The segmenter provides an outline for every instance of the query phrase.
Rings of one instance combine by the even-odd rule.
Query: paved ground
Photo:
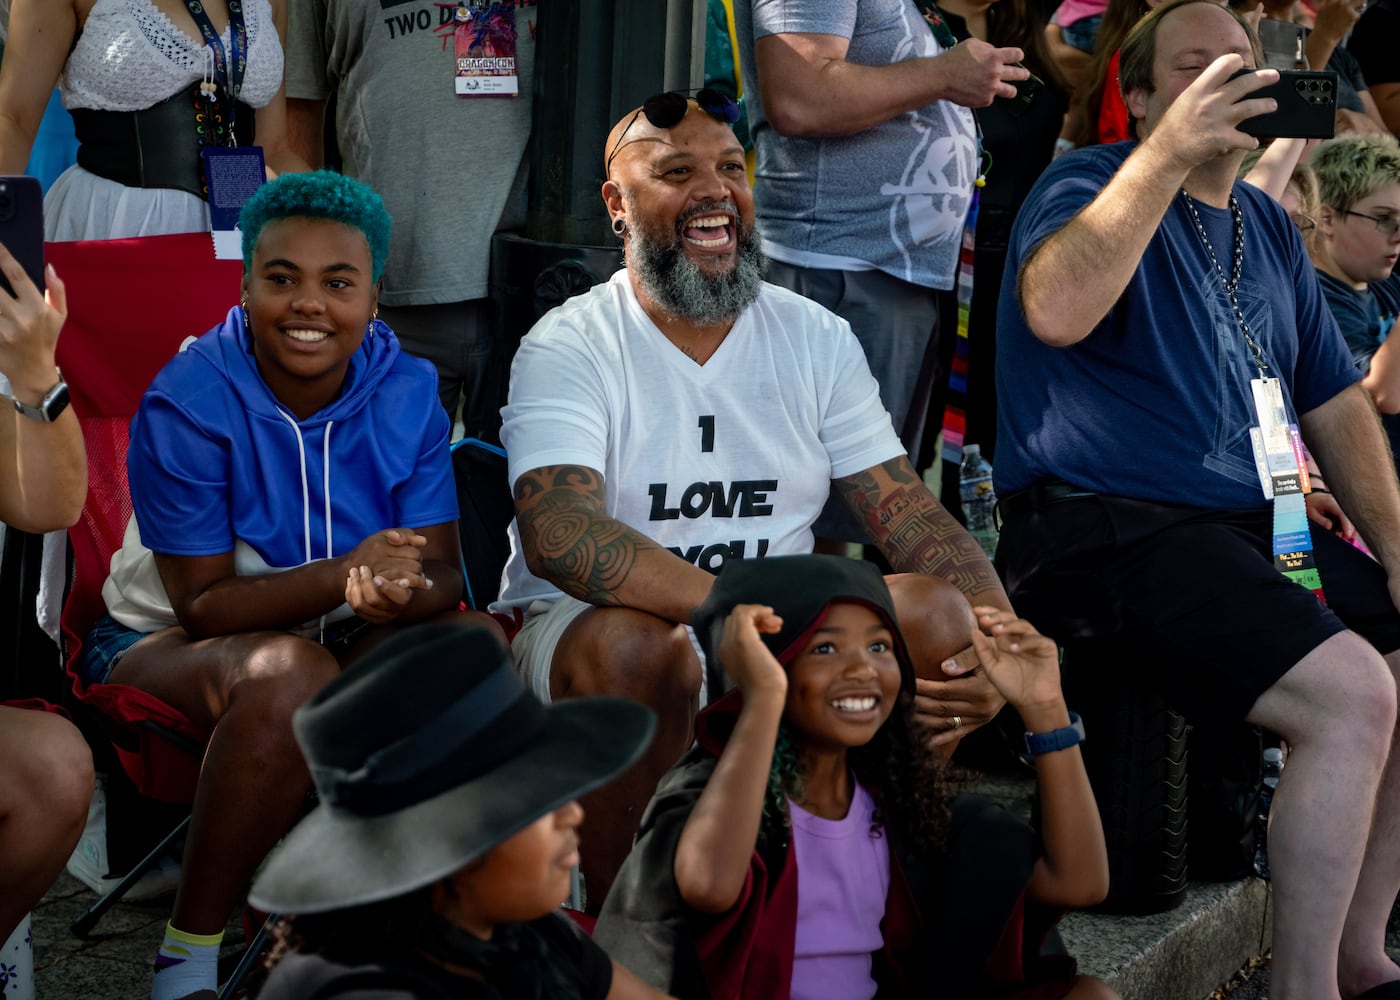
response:
[[[1255,960],[1251,965],[1241,970],[1234,979],[1220,990],[1212,994],[1206,1000],[1267,1000],[1270,969],[1267,956]],[[1387,950],[1393,959],[1400,961],[1400,904],[1391,914],[1387,934]]]
[[[146,903],[119,904],[101,920],[92,939],[80,940],[71,936],[67,925],[97,899],[95,893],[65,873],[33,914],[33,930],[37,1000],[144,1000],[148,995],[151,964],[169,912],[170,897]],[[1261,959],[1239,974],[1235,981],[1205,998],[1184,997],[1180,1000],[1263,1000],[1268,994],[1268,959]],[[979,783],[979,790],[997,797],[1022,816],[1029,811],[1028,786],[1023,778],[988,774]],[[246,938],[238,915],[231,920],[225,935],[225,974]],[[1393,955],[1400,961],[1400,921],[1393,915],[1387,943]]]
[[[33,914],[36,1000],[144,1000],[148,997],[153,956],[161,940],[172,900],[170,896],[146,903],[118,904],[100,920],[91,939],[82,941],[72,936],[67,925],[98,899],[95,893],[65,873]],[[240,923],[234,919],[225,933],[225,953],[237,950],[245,939]]]
[[[119,904],[100,921],[93,938],[84,942],[70,935],[67,925],[96,899],[95,894],[65,873],[33,914],[37,1000],[145,1000],[148,994],[151,963],[168,915],[170,897],[147,903]],[[1233,982],[1203,1000],[1264,1000],[1268,994],[1268,966],[1266,957],[1241,972]],[[238,950],[245,938],[240,923],[235,918],[226,932],[225,954]],[[1393,956],[1400,960],[1400,922],[1393,916],[1387,942]]]

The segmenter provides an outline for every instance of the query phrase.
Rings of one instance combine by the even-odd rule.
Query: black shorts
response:
[[[1108,640],[1133,652],[1124,669],[1146,669],[1167,701],[1190,718],[1243,720],[1260,694],[1323,641],[1348,628],[1358,633],[1384,654],[1400,649],[1400,616],[1390,598],[1384,569],[1374,560],[1330,532],[1313,529],[1313,544],[1327,605],[1323,607],[1310,591],[1284,577],[1273,567],[1270,510],[1206,511],[1114,497],[1089,496],[1052,503],[1017,515],[1003,525],[997,563],[1017,612],[1062,644],[1085,639]]]

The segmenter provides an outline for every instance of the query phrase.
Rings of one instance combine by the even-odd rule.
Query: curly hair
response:
[[[1395,136],[1345,136],[1324,141],[1311,156],[1310,163],[1317,180],[1320,202],[1344,213],[1381,188],[1400,184],[1400,146]]]
[[[413,954],[432,914],[431,886],[426,886],[386,900],[317,914],[283,917],[272,930],[273,943],[263,965],[269,970],[292,952],[320,954],[333,961],[356,963],[372,959],[404,958]]]
[[[875,805],[875,830],[891,822],[910,837],[914,846],[929,855],[942,850],[950,819],[949,800],[969,785],[971,776],[947,766],[929,745],[924,727],[915,719],[913,695],[901,690],[890,717],[866,745],[849,749],[848,761],[857,781],[868,790]],[[803,800],[804,784],[800,737],[783,722],[775,748],[762,820],[769,833],[791,829],[787,799]]]
[[[261,186],[243,207],[239,219],[244,267],[251,268],[253,251],[264,226],[288,218],[322,219],[341,223],[359,231],[365,238],[371,252],[373,280],[377,282],[382,275],[387,257],[391,226],[391,219],[380,196],[365,184],[331,171],[322,170],[308,173],[289,173]]]

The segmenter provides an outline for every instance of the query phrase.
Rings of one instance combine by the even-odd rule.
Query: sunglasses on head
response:
[[[669,91],[649,97],[628,122],[608,157],[605,166],[605,175],[609,175],[611,164],[623,144],[625,138],[639,115],[644,115],[652,126],[659,129],[669,129],[681,122],[689,109],[690,98],[686,92]],[[694,99],[700,109],[719,121],[732,125],[738,121],[740,113],[738,102],[721,92],[708,87],[698,90],[694,95]]]

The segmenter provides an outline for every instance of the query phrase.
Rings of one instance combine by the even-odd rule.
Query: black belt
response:
[[[999,499],[997,513],[1001,522],[1028,513],[1040,512],[1053,505],[1070,501],[1095,497],[1099,494],[1083,490],[1061,481],[1044,481]]]
[[[96,175],[131,187],[180,189],[204,198],[201,150],[195,104],[198,87],[198,83],[165,101],[140,111],[124,112],[71,109],[78,143],[77,164]],[[251,144],[254,138],[254,109],[242,102],[237,102],[234,132],[239,145]]]

